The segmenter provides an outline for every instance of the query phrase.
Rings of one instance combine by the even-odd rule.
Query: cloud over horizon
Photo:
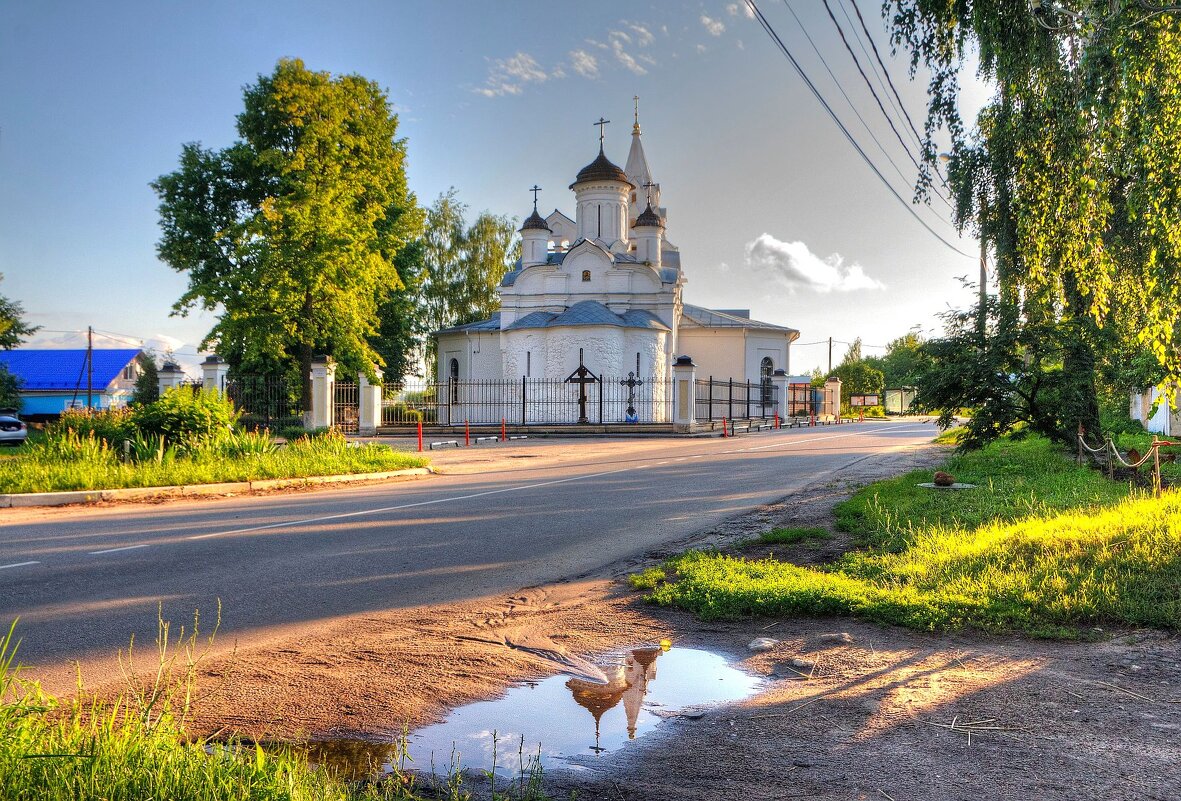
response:
[[[812,290],[822,294],[863,290],[884,290],[885,284],[867,275],[859,263],[846,264],[841,256],[835,253],[824,259],[812,253],[805,243],[799,241],[789,242],[780,241],[768,233],[764,233],[745,245],[744,252],[747,266],[779,283],[791,293],[801,290]]]

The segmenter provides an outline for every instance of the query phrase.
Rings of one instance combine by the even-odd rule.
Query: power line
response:
[[[858,58],[849,43],[844,30],[833,13],[828,0],[822,0],[829,17],[835,27],[846,50],[853,61],[858,71],[893,133],[917,170],[921,171],[921,166],[895,125],[892,117],[886,110],[876,90],[866,74]],[[934,194],[942,200],[948,207],[952,208],[950,201],[935,189]]]
[[[857,142],[807,75],[795,57],[787,47],[758,7],[755,0],[745,0],[762,27],[789,61],[811,92],[862,159],[887,189],[917,222],[933,236],[951,250],[967,258],[978,258],[961,250],[942,236],[917,214],[910,204],[895,190]]]
[[[883,145],[859,111],[856,105],[845,90],[841,82],[834,73],[808,30],[788,0],[784,0],[785,5],[791,14],[827,72],[853,112],[869,136],[893,168],[904,181],[910,180]],[[936,214],[939,219],[954,229],[954,224],[940,216]]]

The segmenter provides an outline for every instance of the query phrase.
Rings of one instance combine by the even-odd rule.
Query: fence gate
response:
[[[299,387],[291,384],[281,376],[239,376],[230,377],[225,386],[226,395],[242,413],[240,421],[243,426],[252,429],[269,429],[274,430],[302,424],[302,412],[298,406]]]
[[[357,433],[359,426],[359,397],[358,384],[354,382],[336,382],[333,409],[334,426],[344,433]]]

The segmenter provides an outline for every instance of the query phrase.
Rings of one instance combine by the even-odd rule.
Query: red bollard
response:
[[[810,426],[815,428],[816,424],[816,414],[812,413],[810,417]]]
[[[777,410],[774,415],[774,427],[777,431],[780,427],[780,421],[779,416]]]
[[[423,452],[423,439],[422,420],[420,419],[417,423],[417,428],[418,452]]]
[[[468,420],[465,419],[465,446],[470,446],[470,429]]]
[[[506,424],[505,419],[506,418],[502,417],[501,436],[501,441],[503,442],[507,441],[506,430]]]
[[[722,438],[727,438],[728,434],[727,429],[727,418],[723,416],[722,424],[723,422]]]
[[[863,409],[860,413],[859,423],[860,422],[864,422],[864,413]]]

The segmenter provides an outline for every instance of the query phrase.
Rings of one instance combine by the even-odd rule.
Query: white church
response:
[[[521,226],[522,256],[499,285],[500,311],[488,319],[436,332],[440,383],[495,379],[567,379],[582,366],[590,374],[615,378],[633,374],[656,384],[670,380],[676,358],[688,356],[696,366],[697,377],[767,385],[776,372],[790,373],[790,346],[800,333],[789,327],[751,320],[747,310],[715,310],[683,303],[682,295],[686,280],[679,249],[667,237],[667,214],[644,152],[637,112],[624,169],[608,159],[603,148],[603,119],[600,123],[600,153],[578,172],[570,188],[574,195],[574,217],[556,209],[544,218],[537,211],[537,186],[532,213]]]

